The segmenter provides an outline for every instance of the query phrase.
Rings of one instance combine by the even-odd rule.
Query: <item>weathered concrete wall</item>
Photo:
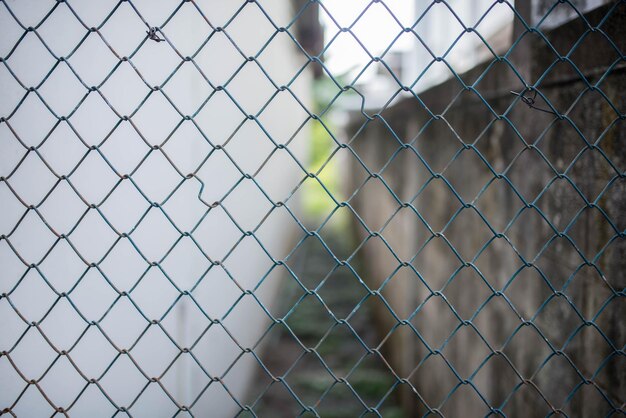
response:
[[[397,197],[397,201],[378,178],[370,178],[350,202],[373,231],[379,231],[398,257],[384,246],[381,239],[355,227],[360,239],[370,238],[364,249],[362,277],[375,289],[387,281],[381,292],[399,317],[411,323],[399,326],[382,348],[399,376],[409,380],[419,395],[405,390],[402,401],[423,413],[425,403],[448,416],[483,416],[490,411],[486,403],[500,408],[508,416],[545,416],[554,408],[572,416],[602,416],[625,403],[626,371],[623,349],[626,339],[625,317],[626,225],[626,129],[624,124],[626,77],[620,56],[626,49],[626,4],[621,3],[601,27],[613,44],[599,32],[588,33],[570,55],[570,51],[587,29],[580,18],[544,34],[559,55],[535,34],[526,33],[505,62],[481,66],[461,76],[466,85],[473,85],[487,103],[453,79],[419,95],[435,119],[412,97],[383,112],[384,123],[378,118],[364,125],[362,114],[352,116],[352,146],[374,174],[378,172]],[[531,85],[539,82],[538,89],[565,118],[531,109],[508,91],[521,91],[523,83],[512,68]],[[382,307],[378,326],[383,336],[398,322]],[[350,194],[368,177],[358,164],[353,164]],[[591,25],[597,25],[606,15],[612,4],[585,15]],[[589,89],[577,73],[583,73],[592,86],[600,80],[599,90]],[[577,70],[568,62],[558,62],[558,55],[570,57]],[[549,108],[538,95],[537,107]],[[425,344],[442,353],[431,355]],[[524,32],[518,23],[513,37]],[[459,385],[466,378],[472,385]]]

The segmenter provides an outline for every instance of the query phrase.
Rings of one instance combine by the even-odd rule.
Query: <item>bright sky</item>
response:
[[[361,68],[372,59],[363,49],[364,46],[373,56],[379,55],[393,42],[392,50],[401,51],[423,48],[412,33],[403,33],[403,27],[412,27],[415,23],[417,12],[415,8],[420,6],[420,16],[431,3],[411,0],[387,0],[375,3],[370,0],[323,0],[320,12],[321,20],[325,28],[325,43],[332,42],[326,53],[326,64],[334,74],[341,74],[355,67]],[[484,37],[489,37],[497,30],[510,22],[513,17],[509,4],[494,4],[494,0],[452,0],[447,2],[466,26],[473,26],[480,22],[477,28]],[[443,54],[463,31],[463,27],[446,6],[434,5],[419,26],[415,29],[435,54]],[[471,51],[482,42],[474,35],[467,35],[455,46],[455,50],[447,56],[448,62],[459,65],[470,56],[462,51]],[[358,17],[358,21],[351,28],[358,41],[349,33],[342,33],[334,40],[341,27],[350,27]]]
[[[386,0],[385,4],[393,13],[400,22],[400,25],[380,3],[373,4],[358,21],[352,29],[355,34],[372,55],[377,55],[384,51],[393,40],[393,38],[401,32],[403,26],[411,26],[414,22],[414,2],[409,0]],[[327,11],[320,10],[321,19],[325,29],[325,42],[328,43],[339,30],[337,26],[349,27],[372,0],[324,0],[323,4]],[[342,73],[356,65],[360,67],[371,60],[349,33],[341,33],[328,50],[326,63],[333,73]],[[393,46],[393,50],[407,49],[410,44],[406,36],[402,36]],[[336,23],[330,18],[329,13],[335,19]]]

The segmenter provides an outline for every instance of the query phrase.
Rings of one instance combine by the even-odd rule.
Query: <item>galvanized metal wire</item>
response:
[[[461,150],[452,156],[446,167],[455,164],[462,151],[471,150],[488,168],[494,181],[504,181],[524,204],[502,232],[492,226],[474,202],[464,200],[442,172],[432,169],[413,141],[405,142],[382,115],[401,95],[409,95],[421,104],[429,119],[423,129],[432,123],[446,120],[448,111],[458,104],[456,96],[440,114],[431,110],[414,89],[436,63],[446,64],[464,92],[471,92],[495,121],[502,121],[516,130],[509,113],[520,102],[558,121],[565,121],[577,132],[587,149],[600,154],[613,171],[604,191],[591,201],[575,182],[535,145],[541,138],[525,138],[517,132],[526,149],[536,149],[557,178],[569,182],[588,208],[598,209],[612,229],[609,243],[626,238],[626,233],[598,204],[614,182],[623,181],[626,174],[598,144],[602,138],[587,138],[575,122],[551,103],[542,83],[552,71],[552,66],[533,84],[525,83],[522,90],[511,92],[512,104],[503,112],[497,111],[477,86],[495,64],[504,64],[521,80],[525,80],[511,57],[524,34],[537,34],[556,56],[554,64],[567,62],[578,75],[586,90],[600,94],[613,111],[612,125],[624,120],[626,115],[603,91],[603,81],[623,67],[626,56],[604,31],[603,24],[624,1],[615,1],[600,24],[592,25],[570,0],[554,1],[545,18],[562,3],[570,6],[587,28],[582,38],[591,33],[602,35],[613,47],[619,58],[591,82],[571,58],[577,44],[565,55],[555,49],[541,28],[542,20],[535,24],[525,20],[514,5],[505,0],[494,1],[475,26],[466,26],[451,3],[444,0],[433,1],[411,26],[405,27],[383,0],[371,0],[348,27],[340,25],[322,0],[306,1],[285,27],[275,23],[261,0],[240,1],[240,7],[221,27],[213,24],[199,3],[193,0],[180,0],[160,26],[148,21],[131,0],[118,1],[98,26],[90,27],[74,7],[76,0],[51,1],[49,10],[36,25],[26,26],[14,12],[12,1],[0,0],[0,5],[24,31],[11,50],[0,61],[24,92],[8,114],[0,115],[0,126],[6,126],[24,155],[0,180],[23,208],[16,223],[0,235],[24,270],[11,289],[0,296],[0,302],[8,303],[24,325],[24,332],[9,346],[1,347],[0,360],[8,361],[18,375],[23,391],[8,404],[0,405],[3,414],[17,416],[15,410],[25,392],[34,387],[50,405],[50,414],[72,416],[72,410],[88,388],[95,387],[114,408],[114,416],[133,416],[134,408],[149,387],[158,386],[177,409],[174,415],[199,415],[193,407],[211,386],[221,386],[238,406],[240,416],[257,416],[256,409],[272,385],[283,385],[300,407],[300,415],[319,416],[318,405],[334,387],[342,386],[362,405],[362,415],[382,416],[380,407],[391,399],[399,386],[407,387],[421,400],[427,415],[443,416],[442,407],[461,387],[470,387],[494,416],[505,416],[506,403],[518,391],[528,387],[550,407],[550,415],[564,415],[565,406],[583,386],[591,385],[608,405],[610,415],[625,414],[623,393],[616,398],[595,380],[611,358],[626,356],[624,347],[616,344],[595,321],[612,301],[625,298],[624,288],[614,288],[605,278],[599,261],[604,249],[591,257],[578,250],[583,261],[576,270],[589,267],[603,277],[610,293],[600,310],[589,317],[529,259],[525,257],[506,234],[526,211],[535,211],[552,230],[552,239],[562,238],[577,246],[568,233],[584,212],[580,210],[563,229],[556,226],[535,201],[526,200],[507,171],[494,168],[476,145],[459,139]],[[201,133],[203,129],[194,120],[216,93],[223,92],[241,112],[241,122],[223,143],[212,142],[211,135],[202,134],[210,147],[203,164],[213,155],[222,152],[239,172],[240,178],[218,201],[205,201],[201,195],[205,184],[198,175],[201,165],[191,172],[184,171],[166,151],[165,144],[183,122],[191,122]],[[504,239],[526,268],[538,271],[551,293],[531,318],[524,318],[506,292],[519,272],[508,278],[505,288],[494,287],[475,265],[477,257],[495,239]],[[100,266],[121,241],[127,241],[144,261],[146,270],[159,269],[179,295],[160,318],[150,318],[133,299],[133,289],[143,281],[144,274],[130,290],[118,289]],[[102,149],[111,133],[94,145],[80,135],[71,118],[92,94],[101,97],[118,119],[114,130],[127,122],[149,148],[142,160],[131,172],[121,171]],[[422,277],[415,261],[430,241],[442,239],[463,266],[476,272],[492,294],[469,319],[463,318],[446,295],[446,289],[457,277],[458,270],[438,289]],[[397,314],[382,294],[393,273],[379,286],[361,277],[354,267],[358,251],[371,240],[381,240],[397,260],[397,269],[410,268],[430,294],[407,319]],[[501,348],[481,339],[490,353],[469,377],[462,376],[444,353],[449,341],[467,326],[482,335],[473,322],[491,299],[502,299],[521,322]],[[463,258],[443,230],[433,229],[417,206],[423,190],[433,181],[442,181],[461,206],[448,222],[449,226],[462,211],[473,211],[493,235],[472,260]],[[554,357],[563,357],[578,375],[581,383],[568,394],[565,405],[553,405],[533,380],[518,370],[518,366],[504,351],[523,328],[532,328],[548,345],[551,351],[539,366],[537,373]],[[300,345],[306,355],[316,357],[333,380],[315,403],[306,403],[287,381],[302,356],[283,375],[275,375],[266,367],[260,349],[265,337],[275,328],[285,329]],[[365,106],[366,97],[357,85],[367,66],[347,84],[325,64],[323,57],[339,35],[350,34],[370,58],[369,65],[382,64],[397,84],[395,92],[382,107],[373,111]],[[373,122],[382,122],[397,141],[397,150],[379,171],[372,170],[353,145],[358,135],[345,142],[325,118],[346,91],[362,99],[360,113],[364,121],[357,133]],[[386,62],[386,55],[402,34],[410,34],[430,53],[431,61],[413,83],[406,86]],[[211,266],[190,288],[182,288],[161,266],[182,238],[190,238]],[[280,92],[289,93],[307,115],[291,138],[283,142],[273,138],[261,119],[262,112]],[[211,317],[194,292],[212,269],[222,270],[241,291],[240,299],[220,318]],[[319,292],[333,272],[344,267],[357,278],[365,293],[361,301],[347,317],[336,316]],[[216,84],[195,60],[214,35],[224,33],[243,61],[223,84]],[[473,84],[467,84],[447,61],[454,47],[468,34],[477,35],[492,54],[491,63]],[[257,342],[248,346],[240,342],[224,323],[242,297],[252,297],[272,321]],[[397,35],[384,52],[376,56],[352,31],[366,12],[377,3],[397,22]],[[225,147],[247,121],[263,131],[273,150],[254,172],[247,172]],[[131,112],[122,115],[109,101],[102,86],[127,61],[149,91]],[[327,311],[334,324],[316,345],[303,344],[289,326],[289,318],[306,298],[315,298]],[[428,170],[429,179],[412,199],[402,199],[386,181],[387,170],[401,151],[411,152]],[[207,256],[196,236],[202,221],[217,208],[221,208],[240,236],[221,260]],[[101,319],[86,318],[74,303],[72,293],[91,270],[97,270],[117,296]],[[186,114],[164,89],[186,62],[194,65],[212,91],[195,111]],[[270,271],[259,271],[257,286],[248,290],[224,265],[246,237],[255,240],[272,262]],[[91,37],[98,37],[116,57],[117,63],[100,83],[91,86],[72,65],[70,59]],[[503,55],[495,52],[477,27],[499,3],[507,6],[525,31]],[[256,66],[275,90],[256,114],[248,114],[229,91],[230,84],[247,64]],[[304,235],[283,259],[275,259],[257,233],[275,210],[286,210]],[[138,222],[128,231],[117,230],[100,208],[121,184],[131,185],[144,198],[146,207]],[[398,207],[380,229],[372,228],[353,207],[352,200],[372,178],[382,183]],[[429,345],[412,321],[430,299],[441,299],[460,323],[439,347]],[[152,210],[164,214],[179,237],[158,260],[150,260],[132,235]],[[338,375],[319,353],[319,348],[335,327],[346,327],[365,351],[345,376]],[[284,270],[304,293],[283,317],[276,317],[255,294],[274,269]],[[259,58],[279,34],[287,35],[306,63],[283,85],[274,81]],[[164,97],[177,115],[176,127],[161,144],[144,135],[133,119],[153,94]],[[473,381],[483,365],[494,357],[502,357],[520,381],[502,404],[492,404]],[[69,292],[58,291],[40,267],[59,242],[66,242],[84,263],[84,269]],[[161,154],[178,174],[177,184],[162,201],[151,201],[133,177],[152,154]],[[413,212],[430,236],[410,259],[403,259],[386,237],[387,228],[402,208]],[[99,261],[89,261],[73,243],[72,236],[88,213],[97,214],[111,229],[117,238]],[[443,4],[464,29],[442,55],[437,55],[419,33],[419,27],[434,6]],[[285,200],[275,202],[256,177],[276,154],[286,154],[301,170],[298,183]],[[181,356],[190,356],[209,381],[192,402],[184,405],[161,381]],[[401,375],[380,349],[399,327],[407,327],[428,351],[409,375]],[[113,307],[123,299],[131,303],[145,321],[145,330],[130,347],[119,347],[101,324]],[[381,300],[396,323],[378,346],[370,346],[351,325],[351,319],[370,298]],[[534,321],[554,298],[564,298],[582,322],[561,346],[552,343]],[[256,54],[248,57],[229,34],[229,28],[248,8],[256,8],[275,30]],[[190,300],[205,317],[206,329],[191,346],[181,346],[162,323],[181,298]],[[238,348],[233,361],[220,376],[209,373],[195,352],[201,336],[216,327],[224,331]],[[367,404],[351,383],[351,376],[361,363],[373,357],[381,361],[393,377],[394,383],[376,405]],[[133,350],[147,331],[156,329],[175,345],[178,353],[159,376],[151,376],[134,357]],[[69,68],[85,93],[70,113],[58,114],[39,91],[60,65]],[[346,200],[339,197],[319,176],[338,152],[347,152],[367,174],[364,180]],[[103,29],[124,2],[132,8],[146,37],[125,57],[108,42]],[[333,142],[331,154],[315,172],[290,149],[291,142],[312,120],[320,123]],[[68,126],[84,146],[82,158],[67,172],[56,172],[41,150],[54,130],[62,124]],[[247,180],[252,183],[271,205],[267,213],[253,229],[247,229],[222,202]],[[225,378],[244,355],[251,355],[272,382],[250,403],[233,395]],[[437,356],[458,381],[440,404],[429,404],[412,382],[422,364]],[[54,62],[41,81],[32,86],[23,81],[19,70],[13,69],[11,58],[26,37],[35,35]],[[117,353],[101,375],[86,374],[72,359],[72,351],[87,332],[96,329]],[[40,209],[54,189],[65,183],[84,204],[84,211],[69,230],[55,230]],[[182,8],[191,7],[212,29],[199,48],[188,56],[178,49],[167,26]],[[36,95],[56,122],[38,145],[32,145],[12,127],[12,120],[26,100]],[[66,56],[56,55],[39,29],[62,8],[67,9],[82,27],[85,35]],[[62,299],[68,301],[83,322],[84,331],[69,349],[59,349],[45,334],[46,319]],[[326,41],[323,49],[314,55],[303,48],[294,33],[300,17],[311,7],[318,7],[332,19],[337,34]],[[101,382],[115,363],[125,356],[145,380],[145,385],[130,404],[120,404],[110,397]],[[335,264],[317,286],[310,289],[288,263],[305,243],[314,241],[321,245]],[[28,158],[35,155],[56,179],[48,194],[40,201],[27,201],[12,185],[12,178]],[[347,258],[339,257],[321,232],[339,210],[347,210],[367,236]],[[179,64],[160,84],[152,87],[132,61],[145,45],[154,41],[178,56]],[[99,202],[90,201],[74,184],[80,168],[90,156],[101,159],[118,178],[108,194]],[[13,236],[25,219],[33,213],[57,239],[40,261],[24,257],[13,243]],[[52,367],[64,357],[85,382],[76,398],[66,405],[57,404],[40,384]],[[567,357],[566,346],[587,327],[594,328],[611,348],[611,354],[593,371]],[[40,376],[25,375],[13,359],[27,333],[41,334],[57,355]],[[205,206],[204,214],[189,231],[176,224],[164,206],[184,184],[193,181],[201,186],[197,199]],[[338,91],[322,109],[309,109],[292,87],[311,66],[319,66]],[[32,271],[56,296],[41,318],[27,317],[12,301],[12,297]],[[318,183],[335,207],[312,231],[294,208],[299,191],[307,180]],[[490,183],[481,188],[477,200],[487,189]],[[575,164],[582,152],[569,165]]]

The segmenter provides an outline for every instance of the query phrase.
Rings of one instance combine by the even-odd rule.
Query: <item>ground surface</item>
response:
[[[249,405],[257,401],[253,408],[258,417],[282,418],[299,416],[312,417],[317,414],[304,410],[295,397],[304,405],[314,407],[316,413],[322,417],[335,418],[367,416],[380,416],[392,418],[400,418],[404,416],[398,406],[394,386],[395,379],[377,354],[367,352],[366,347],[375,347],[379,340],[376,334],[371,305],[362,302],[366,290],[348,268],[337,268],[316,237],[309,237],[294,255],[289,264],[297,276],[307,288],[314,288],[324,281],[318,292],[324,304],[314,295],[307,295],[295,280],[286,278],[279,297],[286,320],[293,334],[284,326],[274,330],[261,355],[261,359],[270,373],[277,377],[283,377],[289,388],[280,382],[272,383],[265,371],[259,370],[257,384],[251,391]],[[349,237],[334,234],[324,238],[335,254],[345,252]],[[350,326],[339,323],[328,313],[329,309],[338,320],[345,319]],[[379,413],[368,411],[368,407],[375,408]],[[316,350],[307,352],[304,347]],[[345,378],[349,384],[338,380]]]

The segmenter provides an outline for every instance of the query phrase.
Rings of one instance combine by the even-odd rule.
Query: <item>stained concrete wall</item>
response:
[[[626,49],[626,4],[604,6],[584,16],[595,26],[611,11],[600,32],[590,32],[579,18],[544,33],[554,50],[535,33],[527,33],[517,20],[513,36],[522,38],[508,56],[508,61],[481,65],[459,76],[482,95],[486,103],[454,78],[419,95],[426,108],[414,98],[403,100],[369,122],[359,113],[352,115],[351,145],[374,174],[378,172],[397,197],[393,197],[379,179],[371,178],[359,189],[369,176],[358,163],[352,165],[347,194],[359,190],[350,202],[372,231],[378,231],[395,253],[355,223],[359,240],[370,239],[364,248],[362,277],[375,289],[388,280],[381,292],[404,324],[399,324],[384,306],[379,310],[378,330],[384,335],[397,326],[383,350],[400,377],[410,380],[401,396],[406,407],[424,413],[426,404],[448,416],[483,416],[489,412],[488,403],[510,416],[544,416],[554,408],[572,416],[602,416],[623,405],[626,388],[625,356],[616,352],[626,344],[625,263],[626,243],[623,232],[626,225],[626,130],[624,124],[626,77],[620,56]],[[543,95],[565,118],[529,108],[509,92],[523,89],[522,77],[528,85],[538,84],[537,107],[547,108]],[[529,16],[529,2],[519,5],[522,15]],[[558,61],[558,55],[570,57],[571,63]]]

